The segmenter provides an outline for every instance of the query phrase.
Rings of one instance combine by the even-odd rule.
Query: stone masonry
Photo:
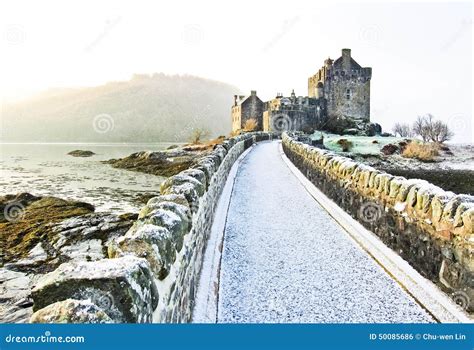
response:
[[[298,137],[285,134],[282,136],[284,152],[308,179],[332,200],[369,230],[376,234],[384,243],[395,251],[424,276],[437,284],[457,302],[469,311],[474,311],[474,196],[456,194],[447,192],[423,180],[414,179],[410,180],[383,172],[326,150],[319,149],[298,141]]]
[[[371,135],[382,132],[380,126],[370,122],[370,83],[372,75],[372,68],[362,67],[352,58],[350,49],[342,49],[342,56],[334,61],[329,58],[325,60],[324,64],[317,73],[308,78],[308,96],[297,96],[293,90],[290,96],[286,97],[279,93],[275,98],[264,103],[257,97],[256,91],[252,91],[250,97],[234,95],[234,104],[232,108],[232,131],[236,132],[245,128],[245,123],[248,119],[252,118],[258,121],[257,130],[282,132],[287,131],[301,131],[310,132],[316,129],[327,130],[332,132]]]
[[[226,140],[205,157],[201,158],[195,166],[169,178],[161,184],[160,196],[152,198],[141,211],[138,219],[126,234],[117,238],[109,247],[108,258],[95,261],[63,264],[40,279],[32,293],[34,303],[31,321],[43,323],[54,322],[107,323],[190,322],[203,258],[210,232],[216,207],[231,167],[240,155],[255,142],[272,138],[279,135],[257,132],[244,134]]]

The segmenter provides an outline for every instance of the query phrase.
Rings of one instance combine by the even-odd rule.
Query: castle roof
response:
[[[362,68],[351,56],[350,61],[351,67],[355,69],[360,69]],[[343,57],[342,56],[335,60],[333,65],[334,67],[338,67],[342,65],[343,59]]]

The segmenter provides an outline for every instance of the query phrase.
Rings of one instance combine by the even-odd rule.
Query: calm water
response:
[[[79,200],[93,204],[98,211],[137,212],[142,205],[139,201],[140,196],[150,194],[156,194],[163,179],[157,176],[113,168],[107,164],[102,164],[101,161],[110,159],[123,157],[135,152],[146,150],[162,150],[169,146],[169,142],[156,144],[0,144],[0,195],[24,192],[42,196],[46,195],[69,199]],[[93,151],[97,155],[87,158],[71,157],[67,153],[76,149]]]

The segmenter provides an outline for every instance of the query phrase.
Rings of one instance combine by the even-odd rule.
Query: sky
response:
[[[94,86],[110,81],[127,80],[135,73],[191,74],[232,84],[246,92],[253,88],[263,100],[273,98],[278,91],[288,96],[293,88],[297,95],[307,95],[307,78],[320,68],[327,57],[339,58],[342,48],[351,48],[353,58],[364,67],[372,67],[371,96],[371,119],[389,130],[395,122],[412,122],[417,116],[429,113],[447,122],[456,135],[455,142],[474,142],[474,125],[472,118],[472,3],[412,2],[347,2],[292,0],[254,1],[170,1],[116,0],[112,1],[4,0],[0,6],[0,28],[2,34],[0,61],[0,91],[3,101],[17,100],[36,92],[54,87]]]

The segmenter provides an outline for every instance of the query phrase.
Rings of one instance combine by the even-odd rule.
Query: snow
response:
[[[396,202],[394,206],[394,210],[398,212],[402,212],[404,211],[406,207],[406,203],[404,202]]]
[[[16,262],[15,265],[26,265],[35,264],[39,262],[45,261],[48,257],[47,254],[42,245],[42,243],[39,243],[28,253],[28,257],[25,259],[21,259]]]
[[[218,295],[219,273],[221,258],[221,248],[228,209],[237,170],[241,162],[251,150],[251,148],[245,151],[236,161],[232,167],[228,175],[227,180],[216,208],[215,216],[203,260],[196,296],[195,307],[193,311],[193,323],[215,323],[217,316],[217,303]]]
[[[220,288],[218,308],[218,322],[432,322],[432,317],[389,276],[367,253],[362,250],[309,194],[280,158],[277,142],[259,143],[243,161],[238,171],[227,217],[220,275]]]
[[[323,132],[318,131],[310,137],[314,140],[320,139],[321,135],[324,137],[324,146],[333,151],[337,152],[341,152],[342,150],[341,146],[337,142],[341,139],[346,139],[354,144],[350,151],[351,153],[362,154],[368,154],[376,155],[380,154],[381,149],[386,145],[391,143],[396,144],[401,141],[405,140],[405,138],[393,137],[386,137],[376,136],[370,137],[364,136],[340,135]],[[372,142],[376,141],[376,143]]]
[[[102,243],[101,239],[93,239],[85,241],[79,242],[75,244],[68,246],[64,246],[60,249],[61,253],[69,258],[74,261],[83,261],[87,260],[92,261],[99,260],[104,258]]]

